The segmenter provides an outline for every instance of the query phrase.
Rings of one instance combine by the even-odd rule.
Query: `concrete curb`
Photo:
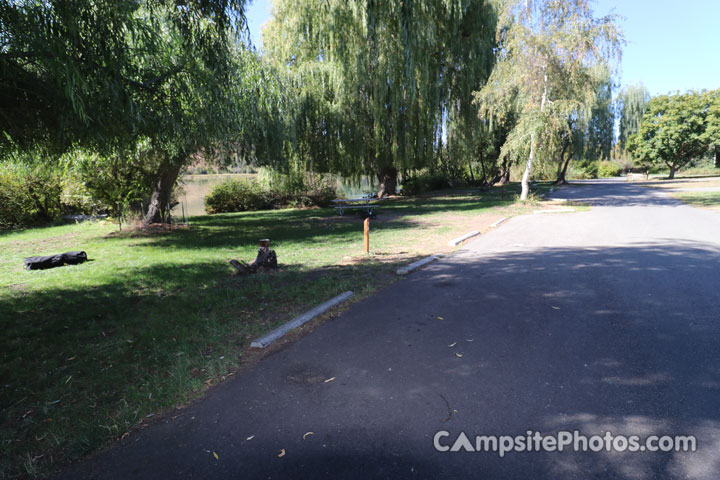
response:
[[[481,234],[481,232],[479,231],[473,231],[469,233],[462,236],[449,241],[448,244],[450,246],[456,246],[466,240]]]
[[[490,225],[491,228],[496,228],[508,220],[508,217],[504,217],[502,218]]]
[[[251,343],[251,347],[260,348],[264,348],[282,337],[290,331],[304,324],[333,307],[345,301],[354,295],[352,291],[347,291],[310,310],[288,322],[275,329]]]
[[[400,268],[396,271],[397,275],[406,275],[411,272],[433,261],[442,257],[440,254],[436,254],[415,262],[405,267]]]
[[[572,212],[576,211],[572,208],[562,208],[558,209],[540,210],[533,211],[535,212],[532,213],[536,214],[557,213],[561,213]]]

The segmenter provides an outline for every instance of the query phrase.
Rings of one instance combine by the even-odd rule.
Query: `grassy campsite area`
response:
[[[485,193],[452,192],[386,201],[371,223],[371,255],[363,255],[362,217],[353,215],[337,216],[332,209],[293,209],[193,217],[190,225],[156,231],[139,230],[119,232],[116,223],[100,222],[48,227],[0,234],[0,315],[2,332],[0,397],[4,414],[0,437],[3,447],[0,476],[44,473],[158,418],[161,414],[172,415],[211,386],[230,376],[254,355],[247,349],[252,339],[311,307],[346,290],[353,290],[358,300],[396,280],[395,268],[425,255],[452,250],[447,241],[475,229],[485,231],[495,220],[539,208],[538,202],[515,203],[519,185],[511,185],[501,200],[499,187]],[[228,259],[253,259],[258,238],[270,238],[282,266],[277,273],[236,277]],[[23,270],[23,257],[56,253],[84,249],[91,260],[81,265],[38,271]],[[535,194],[548,190],[550,184],[539,184]]]

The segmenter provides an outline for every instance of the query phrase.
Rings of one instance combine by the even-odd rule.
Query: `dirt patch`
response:
[[[157,224],[131,226],[121,231],[111,232],[105,236],[109,238],[126,238],[149,237],[168,234],[180,230],[189,230],[189,225],[167,224]]]
[[[368,255],[350,256],[345,256],[337,265],[359,265],[376,263],[374,264],[388,264],[400,262],[408,256],[408,251],[401,251],[399,252],[372,252]]]
[[[17,241],[9,242],[3,246],[3,249],[9,251],[18,253],[34,251],[42,251],[50,249],[66,243],[74,239],[80,235],[77,232],[53,236],[41,239]],[[41,255],[40,253],[27,254],[27,256],[37,255]]]

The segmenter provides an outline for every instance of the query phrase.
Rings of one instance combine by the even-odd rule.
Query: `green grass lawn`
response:
[[[671,195],[687,204],[694,206],[715,209],[720,208],[720,191],[699,191],[693,192],[687,191],[689,192],[676,192]]]
[[[513,215],[538,206],[513,204],[517,185],[506,187],[506,198],[501,200],[497,189],[484,194],[461,193],[388,201],[371,224],[371,256],[362,256],[362,218],[340,218],[331,210],[286,210],[194,217],[189,228],[151,235],[117,233],[117,225],[102,222],[50,227],[0,234],[0,358],[0,407],[2,411],[0,477],[43,475],[152,420],[154,416],[182,406],[237,370],[247,356],[250,340],[299,313],[346,290],[353,290],[358,300],[394,281],[396,267],[433,252],[450,238],[466,233],[463,226],[485,215]],[[258,238],[270,238],[282,268],[276,273],[234,277],[228,259],[254,259]],[[91,260],[84,264],[41,271],[24,271],[23,257],[84,249]],[[550,187],[542,184],[539,193]]]

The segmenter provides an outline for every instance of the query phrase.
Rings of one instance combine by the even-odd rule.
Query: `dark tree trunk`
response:
[[[507,159],[505,159],[502,164],[501,169],[499,181],[498,180],[497,184],[502,185],[506,184],[510,182],[510,170],[508,164]]]
[[[556,175],[556,183],[559,183],[562,175],[562,167],[564,162],[563,160],[563,156],[561,155],[559,160]]]
[[[671,167],[670,165],[670,170],[669,179],[674,179],[676,170],[676,168],[673,164]]]
[[[177,158],[163,160],[159,168],[157,176],[148,208],[144,221],[145,225],[156,223],[165,223],[169,218],[169,206],[172,192],[180,172],[183,163]]]
[[[481,169],[481,178],[479,181],[480,184],[485,184],[487,180],[487,174],[484,159],[484,157],[481,152],[479,155],[479,161]]]
[[[716,147],[714,151],[714,167],[716,168],[720,168],[720,147]]]
[[[390,195],[395,195],[397,187],[397,178],[398,172],[396,168],[392,167],[385,167],[377,173],[379,183],[379,187],[377,196],[380,198]]]
[[[566,184],[568,183],[566,179],[567,170],[570,162],[572,158],[571,154],[565,161],[564,165],[562,170],[560,179],[558,179],[558,184]]]
[[[556,179],[556,184],[559,185],[567,184],[566,176],[568,167],[570,162],[572,158],[572,152],[562,163],[563,156],[561,159],[561,163],[562,169],[559,171],[557,181]],[[563,155],[564,157],[564,149],[563,151]]]

